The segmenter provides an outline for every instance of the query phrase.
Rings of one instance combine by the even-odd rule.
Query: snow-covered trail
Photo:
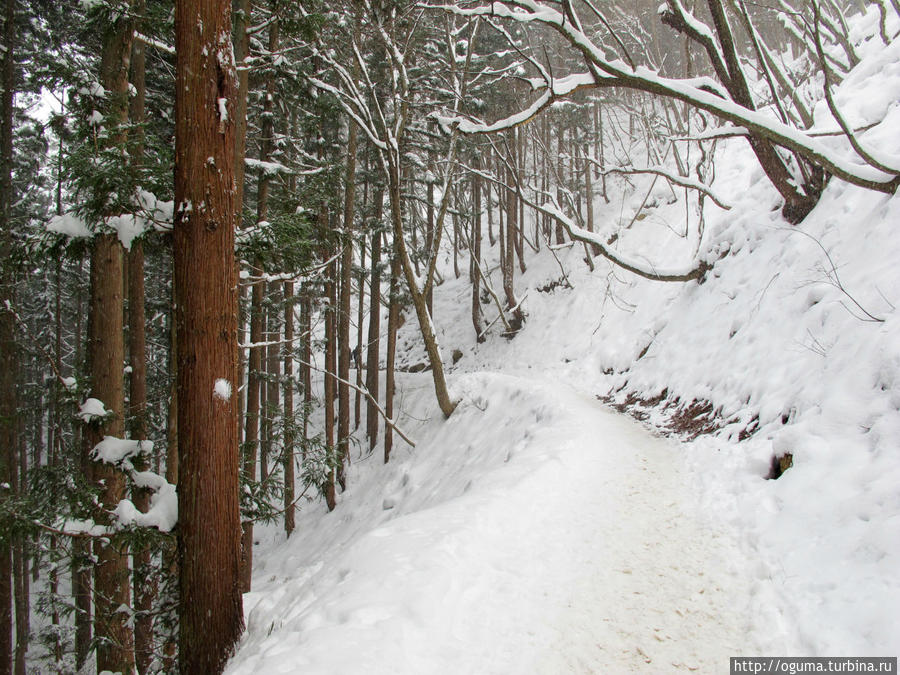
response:
[[[753,582],[733,536],[716,524],[715,514],[701,513],[681,464],[677,442],[655,437],[631,420],[604,409],[596,400],[561,383],[480,373],[461,377],[466,401],[450,420],[433,425],[433,434],[388,481],[364,486],[355,507],[345,503],[330,518],[334,530],[357,528],[358,536],[340,535],[318,527],[306,544],[299,538],[257,572],[255,592],[247,597],[248,633],[228,673],[534,673],[723,672],[731,655],[762,653],[752,630]]]
[[[547,481],[540,509],[514,534],[505,526],[528,507],[530,488],[511,495],[503,512],[494,512],[491,523],[495,542],[479,588],[483,594],[473,605],[489,604],[493,613],[509,619],[505,639],[497,639],[498,650],[487,657],[482,672],[584,673],[697,671],[721,673],[731,655],[761,652],[749,643],[751,590],[745,579],[746,569],[736,544],[715,527],[714,518],[698,513],[682,467],[678,443],[654,436],[632,420],[603,408],[597,401],[560,384],[543,382],[538,386],[571,416],[571,425],[560,424],[543,431],[558,437],[558,472],[538,479]],[[488,627],[477,622],[468,626],[471,640]]]
[[[552,603],[554,615],[547,623],[551,638],[542,645],[535,673],[664,672],[678,671],[721,672],[727,668],[729,655],[760,653],[758,646],[750,642],[752,594],[743,558],[735,542],[716,524],[714,515],[700,513],[679,455],[679,443],[654,436],[633,421],[561,387],[556,393],[577,418],[584,420],[585,425],[568,440],[572,450],[563,453],[572,479],[571,511],[561,499],[554,517],[558,526],[546,529],[559,539],[553,545],[569,557],[570,585],[559,589]]]

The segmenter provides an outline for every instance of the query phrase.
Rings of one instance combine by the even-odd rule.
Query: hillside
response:
[[[727,212],[706,202],[706,232],[684,231],[685,196],[646,176],[620,183],[609,204],[597,200],[595,220],[619,251],[663,267],[683,266],[697,251],[713,268],[699,283],[661,283],[640,279],[598,258],[590,271],[581,245],[533,254],[515,287],[528,317],[513,340],[494,332],[479,345],[471,328],[466,277],[456,280],[448,260],[435,295],[435,322],[448,366],[454,349],[463,353],[448,375],[460,408],[445,422],[436,409],[428,373],[404,374],[400,384],[401,427],[417,441],[416,449],[398,448],[390,465],[354,450],[349,490],[332,514],[317,500],[305,505],[290,542],[275,527],[261,533],[253,592],[244,597],[248,630],[228,673],[666,672],[675,669],[720,673],[729,655],[888,655],[900,651],[900,455],[900,237],[900,199],[831,181],[814,211],[796,228],[781,219],[778,198],[741,138],[720,142],[713,188],[733,207]],[[863,60],[837,91],[837,102],[856,128],[874,124],[859,139],[886,157],[900,157],[900,42],[885,48],[873,34],[874,11],[854,28]],[[413,320],[401,330],[401,360],[409,366],[423,361]],[[791,454],[793,465],[777,480],[766,480],[773,458]],[[824,103],[816,109],[817,129],[834,130]],[[642,418],[642,427],[616,410]]]

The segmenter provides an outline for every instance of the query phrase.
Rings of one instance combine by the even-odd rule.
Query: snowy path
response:
[[[570,504],[578,507],[567,514],[565,499],[557,501],[556,525],[544,529],[555,537],[548,548],[563,554],[549,565],[569,565],[571,584],[565,588],[546,588],[553,596],[554,616],[546,622],[550,639],[543,644],[536,672],[667,672],[680,669],[722,673],[729,657],[754,648],[747,644],[749,587],[742,581],[742,561],[733,543],[710,525],[709,519],[698,520],[680,463],[677,443],[654,437],[634,422],[599,407],[596,402],[559,389],[559,397],[586,425],[568,440],[572,449],[563,456],[573,480]]]
[[[246,601],[250,611],[247,637],[228,673],[535,673],[724,672],[730,655],[761,653],[750,637],[752,594],[745,564],[732,537],[714,525],[714,514],[699,514],[679,460],[679,444],[652,436],[633,421],[608,411],[592,398],[557,383],[483,374],[464,376],[463,387],[471,404],[436,427],[428,449],[420,447],[391,484],[374,489],[345,514],[344,522],[360,527],[360,536],[342,541],[312,532],[323,548],[308,550],[298,541],[280,561],[268,564],[258,575],[266,578]],[[382,522],[367,526],[364,512],[380,509]],[[395,490],[376,506],[386,488]]]

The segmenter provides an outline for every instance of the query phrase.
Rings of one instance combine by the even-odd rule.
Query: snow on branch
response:
[[[573,239],[596,246],[601,255],[616,265],[636,275],[650,280],[672,282],[684,282],[699,279],[708,269],[708,265],[702,261],[688,266],[677,268],[659,268],[652,265],[648,267],[642,262],[611,250],[603,237],[579,226],[561,210],[552,197],[549,203],[541,205],[526,198],[520,191],[520,196],[527,205],[549,216],[562,225]]]
[[[544,87],[540,96],[527,108],[513,115],[491,124],[458,116],[443,116],[436,114],[432,116],[446,132],[455,127],[463,134],[490,133],[510,129],[526,123],[551,104],[568,96],[579,88],[596,86],[594,76],[588,73],[581,73],[554,80]]]
[[[576,76],[577,84],[570,89],[614,86],[632,89],[681,101],[746,129],[751,134],[793,151],[838,178],[855,185],[893,195],[900,183],[900,173],[882,171],[875,167],[856,163],[821,143],[812,136],[774,118],[768,113],[749,109],[724,96],[720,86],[707,86],[713,81],[700,82],[696,79],[679,79],[663,77],[657,71],[644,67],[634,67],[619,59],[609,59],[598,45],[559,11],[536,0],[497,0],[491,4],[469,7],[436,4],[430,7],[463,16],[501,18],[523,23],[539,23],[553,29],[578,51],[592,72]],[[527,122],[563,94],[554,81],[546,85],[537,99],[523,111],[491,124],[458,122],[463,133],[487,133],[512,127]]]
[[[174,46],[169,45],[154,38],[145,35],[139,32],[135,32],[134,37],[139,42],[163,52],[174,56],[176,52]]]
[[[519,198],[524,204],[537,211],[548,216],[560,224],[568,233],[572,239],[595,246],[601,255],[614,264],[636,275],[653,281],[684,282],[699,279],[711,268],[705,261],[694,262],[689,266],[674,268],[660,268],[652,265],[648,266],[643,262],[611,249],[603,237],[580,226],[560,208],[553,194],[543,191],[537,191],[548,199],[548,203],[540,204],[529,198],[519,183],[508,186],[491,174],[466,166],[466,170],[496,184],[515,190]]]
[[[131,461],[132,458],[152,452],[153,442],[145,440],[123,439],[107,435],[92,449],[92,458],[97,461],[117,466],[130,476],[135,486],[151,490],[150,505],[146,513],[140,511],[130,499],[122,499],[112,511],[117,529],[133,526],[152,527],[164,532],[170,532],[177,524],[178,512],[176,486],[168,482],[162,477],[152,471],[136,471]]]
[[[590,156],[585,156],[585,159],[598,168],[602,174],[607,175],[611,173],[628,174],[650,174],[659,176],[664,178],[673,184],[700,192],[707,196],[718,206],[724,210],[730,210],[731,206],[719,196],[707,185],[698,180],[687,177],[680,176],[671,172],[661,165],[643,168],[623,167],[606,167],[596,159]]]
[[[245,158],[245,165],[250,168],[259,170],[266,176],[273,176],[282,173],[290,174],[293,173],[292,169],[278,162],[269,162],[251,158]],[[322,170],[318,169],[317,168],[316,173]]]

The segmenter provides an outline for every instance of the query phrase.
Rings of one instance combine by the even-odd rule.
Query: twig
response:
[[[386,424],[396,431],[403,440],[412,447],[416,447],[416,443],[412,440],[398,427],[393,419],[389,418],[378,402],[364,386],[360,387],[353,383],[340,377],[336,374],[330,372],[325,369],[320,368],[302,360],[297,360],[302,364],[318,372],[334,377],[337,381],[350,387],[368,398],[372,403],[384,420]]]

